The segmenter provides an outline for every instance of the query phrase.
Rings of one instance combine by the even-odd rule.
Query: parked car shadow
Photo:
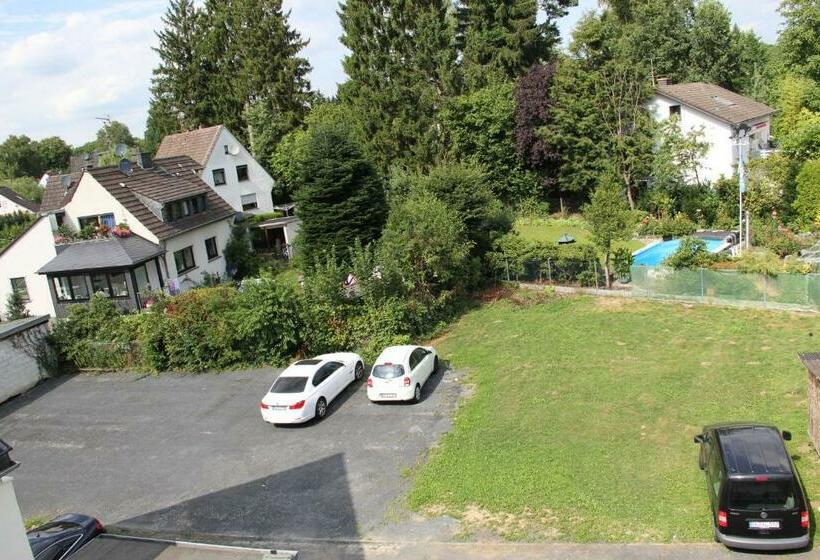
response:
[[[357,542],[360,537],[355,509],[352,500],[344,454],[335,454],[272,475],[187,500],[171,506],[108,525],[109,532],[114,533],[230,545],[299,550],[303,545],[331,547],[333,541],[345,543],[343,557],[347,560],[364,559],[364,554]],[[323,558],[338,557],[331,553]]]
[[[12,397],[0,404],[0,420],[12,414],[21,408],[33,402],[72,379],[77,374],[65,374],[54,377],[46,378],[34,387],[23,393]]]

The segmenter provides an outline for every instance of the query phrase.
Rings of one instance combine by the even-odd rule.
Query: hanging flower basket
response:
[[[111,233],[116,236],[122,238],[130,237],[132,233],[129,227],[125,224],[119,224],[111,229]]]

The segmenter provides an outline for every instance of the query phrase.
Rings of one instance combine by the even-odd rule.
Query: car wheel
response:
[[[327,413],[327,403],[324,397],[320,397],[316,404],[315,415],[316,418],[321,419],[325,417]]]
[[[418,384],[416,384],[414,392],[413,401],[415,403],[417,403],[421,401],[421,394],[422,396],[421,386]]]
[[[435,374],[439,372],[439,369],[440,365],[438,356],[436,356],[434,360],[434,365],[433,372],[431,373]]]
[[[364,374],[364,368],[362,363],[361,362],[357,362],[354,372],[354,379],[355,381],[359,381],[363,378]]]
[[[705,470],[705,460],[704,449],[701,447],[699,454],[699,466],[700,470]]]

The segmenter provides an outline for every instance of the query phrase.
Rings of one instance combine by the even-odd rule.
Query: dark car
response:
[[[711,506],[715,540],[729,547],[756,550],[782,550],[806,548],[809,544],[809,507],[802,484],[784,444],[791,436],[789,432],[781,432],[774,426],[750,423],[708,425],[694,439],[700,446],[699,467],[705,471]]]
[[[93,517],[77,514],[67,514],[55,518],[46,524],[32,529],[27,533],[30,546],[35,560],[66,560],[70,558],[88,542],[104,531],[103,525]]]

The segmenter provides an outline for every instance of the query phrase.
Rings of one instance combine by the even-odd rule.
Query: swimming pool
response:
[[[633,266],[641,266],[654,267],[660,265],[665,260],[677,251],[681,243],[681,239],[673,239],[668,241],[658,242],[633,253],[634,259]],[[723,239],[708,239],[704,239],[709,252],[716,253],[726,248],[727,244]]]

